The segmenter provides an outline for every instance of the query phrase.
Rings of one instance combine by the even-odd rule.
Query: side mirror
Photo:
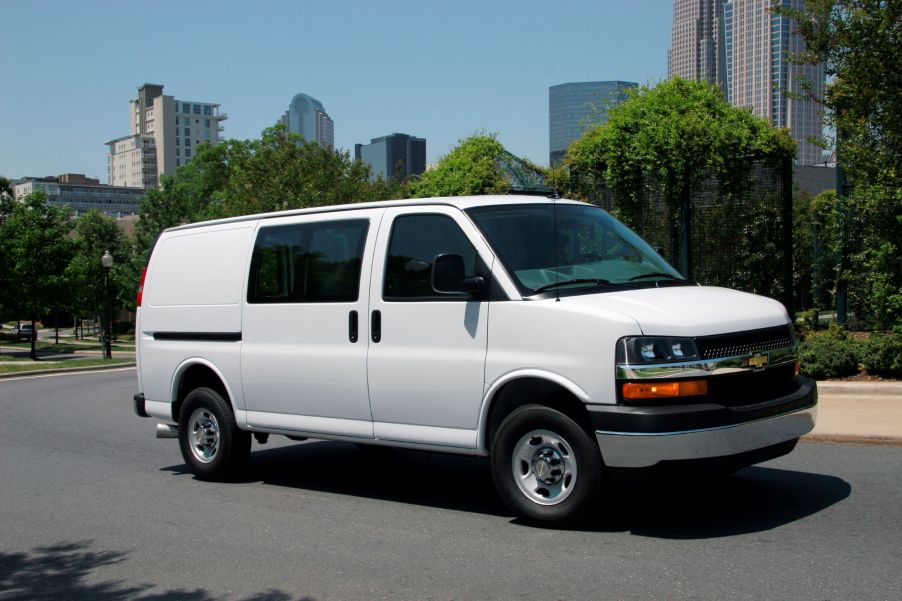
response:
[[[472,277],[465,277],[466,272],[463,257],[458,254],[448,253],[437,255],[433,261],[432,270],[432,286],[434,291],[441,294],[469,294],[474,297],[479,297],[484,287],[484,279],[478,276]]]

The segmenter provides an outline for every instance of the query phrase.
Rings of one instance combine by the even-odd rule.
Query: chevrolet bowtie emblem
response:
[[[747,365],[759,369],[763,368],[769,361],[769,357],[768,354],[761,354],[757,353],[750,357],[747,361]]]

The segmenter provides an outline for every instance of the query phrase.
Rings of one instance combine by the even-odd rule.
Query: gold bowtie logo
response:
[[[750,357],[747,361],[747,365],[760,369],[769,362],[769,356],[766,354],[761,354],[757,353]]]

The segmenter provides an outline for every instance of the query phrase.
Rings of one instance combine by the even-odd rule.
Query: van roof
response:
[[[400,207],[405,206],[433,206],[438,205],[451,206],[464,210],[475,207],[503,204],[545,204],[551,202],[555,202],[571,204],[585,204],[579,201],[524,195],[484,195],[480,196],[463,196],[364,202],[339,205],[331,205],[241,216],[187,224],[170,228],[164,231],[176,231],[213,225],[226,224],[288,216],[348,211],[363,209]]]

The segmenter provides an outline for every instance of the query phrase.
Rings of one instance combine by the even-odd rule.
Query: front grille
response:
[[[752,371],[714,376],[708,379],[708,386],[710,398],[715,402],[721,405],[733,407],[752,404],[765,401],[787,395],[795,391],[798,386],[795,376],[795,366],[793,362],[759,371]]]
[[[700,337],[696,339],[698,350],[702,358],[706,360],[744,355],[757,352],[789,347],[793,345],[793,334],[789,325],[725,334]]]

